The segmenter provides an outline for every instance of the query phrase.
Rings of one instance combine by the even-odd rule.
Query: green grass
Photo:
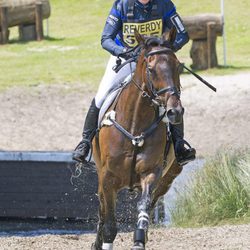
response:
[[[228,223],[250,222],[250,150],[246,150],[244,151],[229,151],[218,153],[213,159],[209,159],[205,165],[192,179],[184,192],[177,195],[177,206],[172,212],[173,223],[178,226],[195,226],[214,225]]]
[[[0,66],[4,73],[0,75],[0,85],[2,89],[8,86],[15,85],[33,85],[41,83],[47,84],[56,83],[82,83],[85,85],[96,87],[104,70],[108,54],[102,50],[100,43],[101,34],[105,19],[104,10],[108,9],[111,3],[97,0],[93,1],[51,0],[52,14],[49,20],[49,35],[50,37],[41,42],[17,43],[17,28],[11,28],[11,44],[0,47],[0,55],[1,57]],[[46,21],[44,25],[46,28]]]
[[[80,83],[89,87],[96,89],[102,76],[107,61],[108,55],[101,47],[100,43],[101,33],[108,13],[114,0],[108,0],[104,1],[98,0],[50,0],[52,10],[52,14],[49,20],[49,37],[41,42],[35,42],[21,43],[17,41],[17,28],[11,28],[11,43],[4,46],[0,46],[0,66],[1,70],[0,79],[0,89],[15,85],[34,85],[42,83],[46,84],[69,83]],[[250,23],[248,20],[248,12],[250,5],[249,0],[241,0],[236,3],[232,0],[226,0],[226,25],[228,60],[229,67],[211,70],[201,73],[212,74],[224,74],[233,73],[245,70],[250,70]],[[220,0],[208,1],[193,0],[192,3],[182,0],[175,0],[178,11],[182,16],[208,12],[218,13],[220,8]],[[179,58],[185,63],[190,64],[189,51],[191,44],[190,42],[183,50],[178,53]],[[222,55],[222,38],[218,38],[218,51],[219,63],[223,64]],[[44,24],[46,28],[46,22]]]
[[[250,70],[250,27],[249,16],[248,12],[250,6],[250,2],[247,0],[243,0],[236,2],[232,0],[225,0],[225,29],[226,37],[227,59],[227,67],[218,69],[209,70],[208,74],[216,74],[235,73],[239,71]],[[193,15],[203,13],[220,13],[220,0],[204,1],[206,0],[193,0],[192,3],[181,0],[174,0],[175,3],[180,14],[183,16]],[[223,40],[220,36],[217,41],[217,49],[219,64],[223,66]],[[185,61],[191,62],[192,61],[184,56],[189,55],[189,50],[191,46],[191,42],[181,51],[180,55],[186,59]]]

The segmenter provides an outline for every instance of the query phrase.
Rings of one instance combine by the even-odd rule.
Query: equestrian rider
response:
[[[95,135],[97,129],[98,117],[99,111],[106,97],[112,89],[120,84],[135,68],[135,63],[133,62],[124,66],[117,74],[112,69],[116,62],[116,57],[125,52],[127,49],[135,46],[137,42],[134,36],[135,27],[141,35],[148,35],[161,36],[163,32],[169,30],[175,25],[177,32],[176,38],[173,44],[174,52],[180,49],[190,40],[180,17],[177,13],[174,4],[169,0],[116,0],[113,5],[108,17],[102,34],[101,43],[103,48],[112,54],[111,55],[106,70],[101,82],[97,93],[91,104],[87,114],[83,130],[82,139],[76,148],[73,154],[73,159],[80,162],[84,162],[90,150],[92,140]],[[184,133],[183,123],[176,125],[170,125],[170,129],[175,147],[176,158],[179,164],[183,165],[190,161],[195,159],[195,149],[190,147],[186,148],[184,145],[188,143],[183,139]],[[125,60],[134,55],[131,53],[127,54]]]

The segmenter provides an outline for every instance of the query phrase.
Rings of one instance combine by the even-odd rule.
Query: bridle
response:
[[[121,54],[117,57],[117,61],[115,67],[114,65],[113,69],[116,73],[123,67],[127,64],[129,63],[136,62],[138,57],[141,50],[140,46],[138,44],[136,47],[132,48],[125,52]],[[216,93],[217,89],[214,86],[209,83],[196,73],[194,72],[183,64],[184,63],[179,63],[179,66],[185,69],[200,81]],[[166,88],[164,88],[158,91],[151,91],[153,96],[155,95],[158,96],[167,92],[170,92],[174,94],[179,94],[179,91],[173,87],[172,86],[172,90],[170,86],[170,89]],[[164,49],[155,50],[148,52],[146,56],[149,57],[150,55],[154,55],[159,54],[166,53],[173,50],[170,48],[162,48]],[[120,56],[121,56],[133,51],[139,52],[137,54],[137,55],[129,59],[123,63],[122,62],[120,58]],[[158,38],[154,38],[152,39],[156,39]],[[160,41],[159,38],[158,41]],[[163,43],[164,45],[164,40]],[[152,90],[154,89],[153,87]]]
[[[149,65],[148,64],[148,57],[153,55],[169,53],[169,52],[174,53],[170,48],[163,48],[161,49],[153,50],[149,52],[144,55],[144,63],[146,63],[146,78],[144,83],[143,80],[140,84],[136,81],[135,77],[132,77],[132,82],[142,93],[142,97],[146,97],[150,100],[153,107],[155,111],[155,118],[151,125],[139,135],[135,136],[128,131],[122,126],[113,118],[111,117],[111,113],[107,118],[115,128],[121,132],[124,136],[131,140],[132,144],[134,145],[133,154],[131,165],[130,184],[129,185],[131,191],[133,188],[133,172],[136,164],[137,156],[140,147],[144,146],[144,141],[153,134],[165,117],[167,113],[166,106],[162,101],[161,95],[168,93],[171,96],[175,95],[179,98],[180,94],[178,90],[175,86],[161,88],[161,89],[157,90],[154,85],[152,79]],[[117,66],[113,69],[118,72],[121,68],[128,63],[132,62],[137,60],[137,57],[135,57],[122,64],[121,65],[121,60],[117,62]],[[145,72],[143,68],[142,75],[141,79],[144,79]],[[138,51],[138,57],[142,55],[142,51]],[[147,90],[144,90],[143,85],[146,84]],[[164,164],[166,163],[165,154],[164,159]],[[131,69],[131,76],[132,74],[132,67]],[[167,150],[164,151],[167,152]]]
[[[150,56],[161,54],[166,54],[170,52],[173,53],[172,49],[168,48],[163,48],[161,49],[153,50],[149,52],[144,55],[144,61],[146,64],[146,75],[147,81],[146,79],[145,84],[147,87],[148,91],[146,91],[136,82],[134,78],[131,80],[142,93],[142,97],[145,97],[149,98],[152,102],[158,106],[163,106],[163,105],[160,101],[160,96],[167,93],[171,96],[175,95],[179,98],[180,97],[180,93],[178,89],[174,86],[161,88],[162,89],[157,90],[154,85],[152,80],[150,67],[149,66],[147,60]]]

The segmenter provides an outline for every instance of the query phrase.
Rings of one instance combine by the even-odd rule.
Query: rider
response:
[[[91,146],[91,142],[96,132],[99,111],[108,93],[131,73],[131,69],[135,70],[135,63],[127,64],[116,74],[112,69],[116,62],[116,57],[125,52],[130,48],[136,46],[137,42],[134,36],[135,28],[142,35],[156,35],[161,36],[163,32],[170,30],[174,25],[177,33],[173,46],[174,51],[177,51],[190,40],[180,17],[177,13],[174,4],[169,0],[116,0],[113,5],[108,17],[102,34],[101,43],[104,49],[111,53],[111,56],[97,93],[91,104],[87,114],[83,130],[82,139],[76,148],[73,154],[73,159],[80,162],[84,162],[89,152]],[[195,159],[195,149],[191,147],[187,148],[183,145],[188,144],[184,140],[184,130],[183,123],[176,125],[170,125],[170,129],[175,147],[176,160],[182,165],[194,159]],[[125,60],[133,56],[133,52],[128,52],[125,57]]]

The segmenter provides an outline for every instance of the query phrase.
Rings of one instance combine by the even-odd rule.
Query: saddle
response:
[[[121,93],[125,87],[126,88],[129,85],[132,79],[133,75],[134,74],[129,74],[123,81],[120,85],[112,89],[106,98],[100,109],[99,115],[98,118],[98,129],[105,125],[109,126],[113,125],[112,124],[108,118],[111,114],[111,116],[116,114],[112,114],[112,111],[107,113],[106,113],[116,98],[118,98]],[[165,109],[163,107],[159,107],[159,116],[163,115],[165,113]],[[162,121],[167,124],[169,121],[167,115],[167,114],[163,117]],[[112,118],[115,119],[115,117]]]
[[[113,88],[108,95],[105,100],[102,106],[101,106],[98,118],[98,126],[99,130],[103,125],[110,125],[112,124],[107,124],[109,120],[105,119],[105,115],[107,111],[114,101],[121,93],[126,86],[130,83],[133,75],[129,74],[118,87]]]

